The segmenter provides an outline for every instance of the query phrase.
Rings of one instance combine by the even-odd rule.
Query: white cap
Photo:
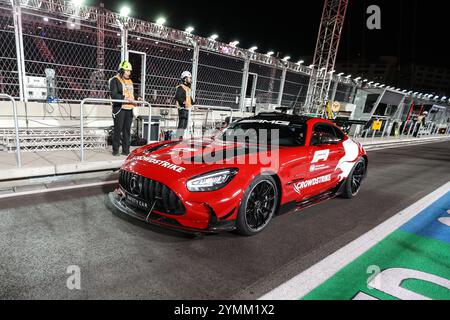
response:
[[[192,77],[192,76],[191,72],[187,71],[184,71],[181,76],[181,79],[183,79],[187,77]]]

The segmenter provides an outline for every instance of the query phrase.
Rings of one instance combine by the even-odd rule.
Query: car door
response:
[[[345,154],[344,149],[342,144],[344,136],[334,125],[327,123],[319,123],[314,124],[312,131],[309,149],[309,160],[310,166],[308,171],[308,175],[306,183],[303,187],[308,190],[307,192],[310,197],[317,195],[333,188],[339,183],[339,173],[335,170],[340,160]],[[332,143],[323,143],[324,140],[334,141]]]
[[[304,199],[308,196],[303,193],[299,193],[297,186],[307,179],[309,172],[309,154],[306,147],[302,146],[303,147],[296,147],[283,150],[281,154],[281,168],[280,173],[284,182],[286,181],[284,192],[284,196],[285,202],[297,202]]]

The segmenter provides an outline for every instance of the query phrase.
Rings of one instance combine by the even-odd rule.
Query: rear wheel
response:
[[[265,229],[270,222],[277,209],[279,200],[279,191],[275,180],[270,176],[259,176],[253,181],[247,189],[243,197],[239,210],[237,221],[237,232],[242,235],[249,236],[255,235]]]
[[[361,158],[355,165],[352,170],[345,184],[344,193],[343,192],[343,197],[350,199],[354,198],[359,192],[363,180],[366,172],[366,162],[364,158]]]

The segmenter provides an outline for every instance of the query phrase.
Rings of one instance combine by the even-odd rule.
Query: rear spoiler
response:
[[[344,118],[337,118],[333,120],[330,121],[334,122],[337,126],[342,127],[350,127],[353,125],[367,125],[372,120],[367,121],[363,120],[351,120]]]

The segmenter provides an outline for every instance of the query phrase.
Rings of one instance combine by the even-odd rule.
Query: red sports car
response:
[[[264,230],[275,215],[299,210],[338,195],[351,198],[357,194],[367,171],[368,159],[363,147],[349,138],[333,123],[327,120],[276,113],[264,113],[257,116],[240,120],[231,124],[222,134],[209,138],[162,142],[145,146],[135,150],[127,159],[120,171],[119,187],[108,196],[114,207],[122,212],[147,222],[188,232],[203,233],[235,230],[242,235],[254,235]]]

